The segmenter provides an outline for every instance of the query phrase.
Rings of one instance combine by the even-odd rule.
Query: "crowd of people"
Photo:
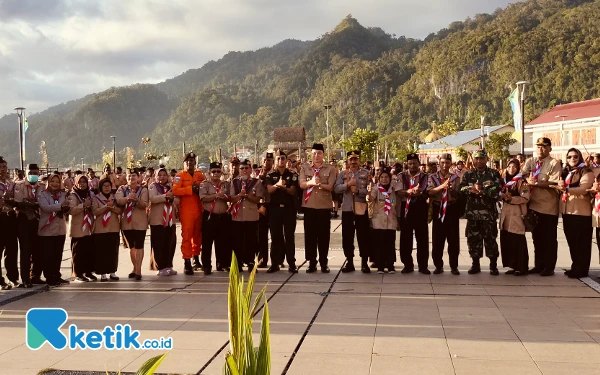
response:
[[[490,168],[487,152],[481,149],[474,152],[467,165],[461,160],[453,161],[450,154],[440,155],[435,162],[421,166],[418,154],[408,154],[406,162],[388,166],[383,162],[361,165],[359,151],[349,151],[341,169],[335,161],[325,163],[323,144],[313,144],[308,164],[292,160],[281,150],[266,153],[261,167],[233,156],[226,171],[220,162],[211,162],[207,177],[198,167],[195,153],[185,154],[182,171],[157,168],[123,170],[106,165],[100,177],[91,170],[40,175],[40,168],[34,163],[11,179],[6,161],[0,156],[0,253],[3,257],[7,280],[0,274],[0,287],[4,289],[44,284],[55,286],[70,282],[117,281],[118,256],[121,243],[129,250],[132,267],[128,278],[141,280],[147,230],[150,229],[150,268],[161,276],[176,275],[173,262],[177,249],[175,222],[179,219],[181,230],[181,255],[186,276],[200,271],[209,276],[213,270],[213,247],[216,271],[228,271],[234,252],[241,268],[268,268],[267,273],[279,272],[286,264],[289,272],[298,273],[294,236],[299,212],[303,215],[305,245],[306,273],[329,272],[328,259],[332,218],[337,217],[340,208],[345,262],[341,272],[355,272],[355,238],[362,272],[395,273],[397,232],[402,273],[418,272],[430,275],[429,222],[432,226],[431,257],[436,275],[444,272],[444,251],[446,247],[451,274],[459,275],[460,232],[459,219],[465,218],[468,251],[472,261],[468,274],[481,273],[480,257],[489,257],[489,273],[499,275],[498,260],[509,270],[504,273],[519,276],[535,273],[545,276],[554,275],[558,253],[557,226],[560,214],[573,265],[564,273],[573,279],[588,276],[592,249],[592,227],[597,227],[596,235],[600,240],[600,154],[587,161],[579,150],[572,148],[567,152],[565,166],[551,156],[552,144],[547,137],[536,141],[536,155],[526,160],[522,154],[509,160],[503,172],[495,162]],[[67,232],[70,237],[72,273],[69,277],[61,275],[61,265]],[[530,269],[526,234],[532,232],[534,248],[534,267]],[[413,258],[413,240],[416,244],[416,267]]]

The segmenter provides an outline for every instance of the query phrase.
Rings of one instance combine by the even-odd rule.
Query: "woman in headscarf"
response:
[[[513,159],[509,162],[504,174],[504,180],[501,198],[503,202],[499,225],[500,233],[500,239],[501,255],[503,266],[510,268],[505,274],[513,274],[517,276],[522,276],[527,275],[529,261],[527,243],[525,235],[526,228],[522,217],[527,214],[527,206],[530,196],[530,192],[529,187],[520,174],[520,164],[517,159]]]
[[[398,220],[395,213],[396,201],[395,184],[392,184],[392,175],[389,167],[383,167],[380,171],[377,184],[369,184],[368,189],[367,200],[373,207],[373,212],[371,222],[373,229],[373,235],[374,243],[372,249],[376,251],[375,258],[378,268],[378,274],[382,274],[386,268],[390,274],[395,273],[394,263],[396,259],[395,248],[396,229],[398,225]]]
[[[158,275],[163,276],[174,275],[178,273],[173,269],[173,261],[175,246],[173,246],[176,240],[174,216],[174,195],[168,183],[168,173],[166,169],[162,168],[157,171],[157,182],[149,183],[148,187],[150,204],[149,221],[151,233],[151,245],[158,271]]]
[[[61,277],[60,269],[66,236],[66,226],[65,215],[69,210],[69,202],[67,198],[67,193],[62,190],[62,182],[59,174],[55,172],[48,177],[46,189],[39,194],[38,198],[38,202],[40,209],[40,217],[38,229],[38,234],[42,239],[44,245],[43,258],[43,270],[46,281],[49,286],[57,286],[64,283],[70,283]]]
[[[70,228],[72,259],[72,272],[75,277],[75,282],[85,282],[98,279],[92,274],[94,267],[94,244],[92,239],[92,235],[94,216],[92,212],[92,199],[87,176],[83,175],[77,175],[74,181],[74,185],[69,197],[71,221],[70,222]]]
[[[148,189],[140,185],[139,173],[134,170],[127,173],[127,180],[128,184],[119,188],[115,196],[119,206],[124,207],[121,222],[121,227],[127,246],[130,250],[130,256],[134,270],[129,274],[129,278],[134,278],[141,281],[141,267],[144,255],[144,245],[148,223],[148,218],[146,214],[146,208],[149,202]]]
[[[109,178],[104,178],[99,183],[99,194],[93,197],[92,206],[93,213],[96,217],[96,221],[93,231],[93,240],[95,247],[94,268],[96,274],[101,275],[101,281],[105,283],[109,279],[118,282],[119,278],[116,274],[118,263],[118,258],[120,239],[120,218],[121,210],[116,203],[114,194],[112,194],[112,184]],[[110,274],[109,278],[106,276]]]
[[[558,185],[552,186],[561,193],[560,202],[560,212],[562,216],[564,232],[569,248],[572,260],[571,270],[564,271],[569,278],[580,278],[588,276],[591,261],[592,241],[592,208],[589,190],[593,185],[595,179],[593,172],[586,164],[580,151],[574,147],[567,151],[567,160]]]

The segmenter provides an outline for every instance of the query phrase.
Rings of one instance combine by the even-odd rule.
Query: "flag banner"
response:
[[[521,131],[521,111],[519,99],[519,95],[518,86],[511,94],[508,99],[509,103],[510,102],[513,113],[513,119],[514,123],[515,131]]]
[[[25,115],[25,112],[23,112],[23,132],[26,133],[28,129],[29,125],[28,127],[28,121]]]

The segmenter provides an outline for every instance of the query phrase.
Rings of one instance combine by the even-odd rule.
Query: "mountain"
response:
[[[45,139],[51,163],[74,164],[82,158],[100,161],[102,147],[111,147],[110,135],[117,135],[118,150],[130,145],[137,150],[135,159],[141,159],[144,152],[175,155],[171,165],[178,166],[182,143],[206,160],[220,148],[228,156],[234,146],[252,146],[257,140],[262,151],[271,142],[273,128],[284,126],[305,126],[308,140],[325,141],[326,132],[324,104],[332,104],[329,114],[330,142],[334,145],[357,128],[373,129],[396,150],[407,148],[429,131],[433,123],[457,122],[462,130],[478,127],[480,116],[485,116],[488,123],[509,123],[512,118],[508,97],[516,81],[527,80],[531,82],[527,95],[526,120],[531,119],[557,104],[599,97],[600,39],[600,2],[589,0],[529,0],[451,24],[421,40],[393,36],[376,27],[364,27],[350,15],[331,31],[314,41],[286,40],[272,47],[246,52],[230,52],[222,58],[158,84],[115,88],[55,107],[29,117],[30,130],[27,135],[27,159],[36,157],[40,141]],[[18,160],[14,114],[0,119],[0,148],[13,166]],[[142,136],[150,136],[151,142],[144,147],[140,143]]]

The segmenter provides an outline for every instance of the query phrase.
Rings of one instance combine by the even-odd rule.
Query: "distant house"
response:
[[[429,158],[436,158],[444,153],[451,153],[453,160],[458,160],[458,156],[455,151],[460,147],[470,152],[477,150],[481,138],[481,129],[463,131],[441,138],[429,143],[419,145],[419,155],[422,163],[426,163]],[[508,132],[513,133],[515,128],[511,125],[496,125],[498,126],[485,127],[485,134],[502,134]],[[520,152],[521,144],[517,142],[509,147],[509,152],[514,155]],[[475,141],[478,145],[473,145]]]
[[[585,157],[587,153],[600,152],[600,134],[598,133],[600,128],[600,99],[594,99],[585,101],[566,104],[562,105],[558,105],[529,123],[525,127],[525,150],[527,154],[535,154],[534,141],[541,137],[546,137],[552,140],[552,156],[558,159],[564,160],[567,150],[571,147],[575,147],[581,150]]]

